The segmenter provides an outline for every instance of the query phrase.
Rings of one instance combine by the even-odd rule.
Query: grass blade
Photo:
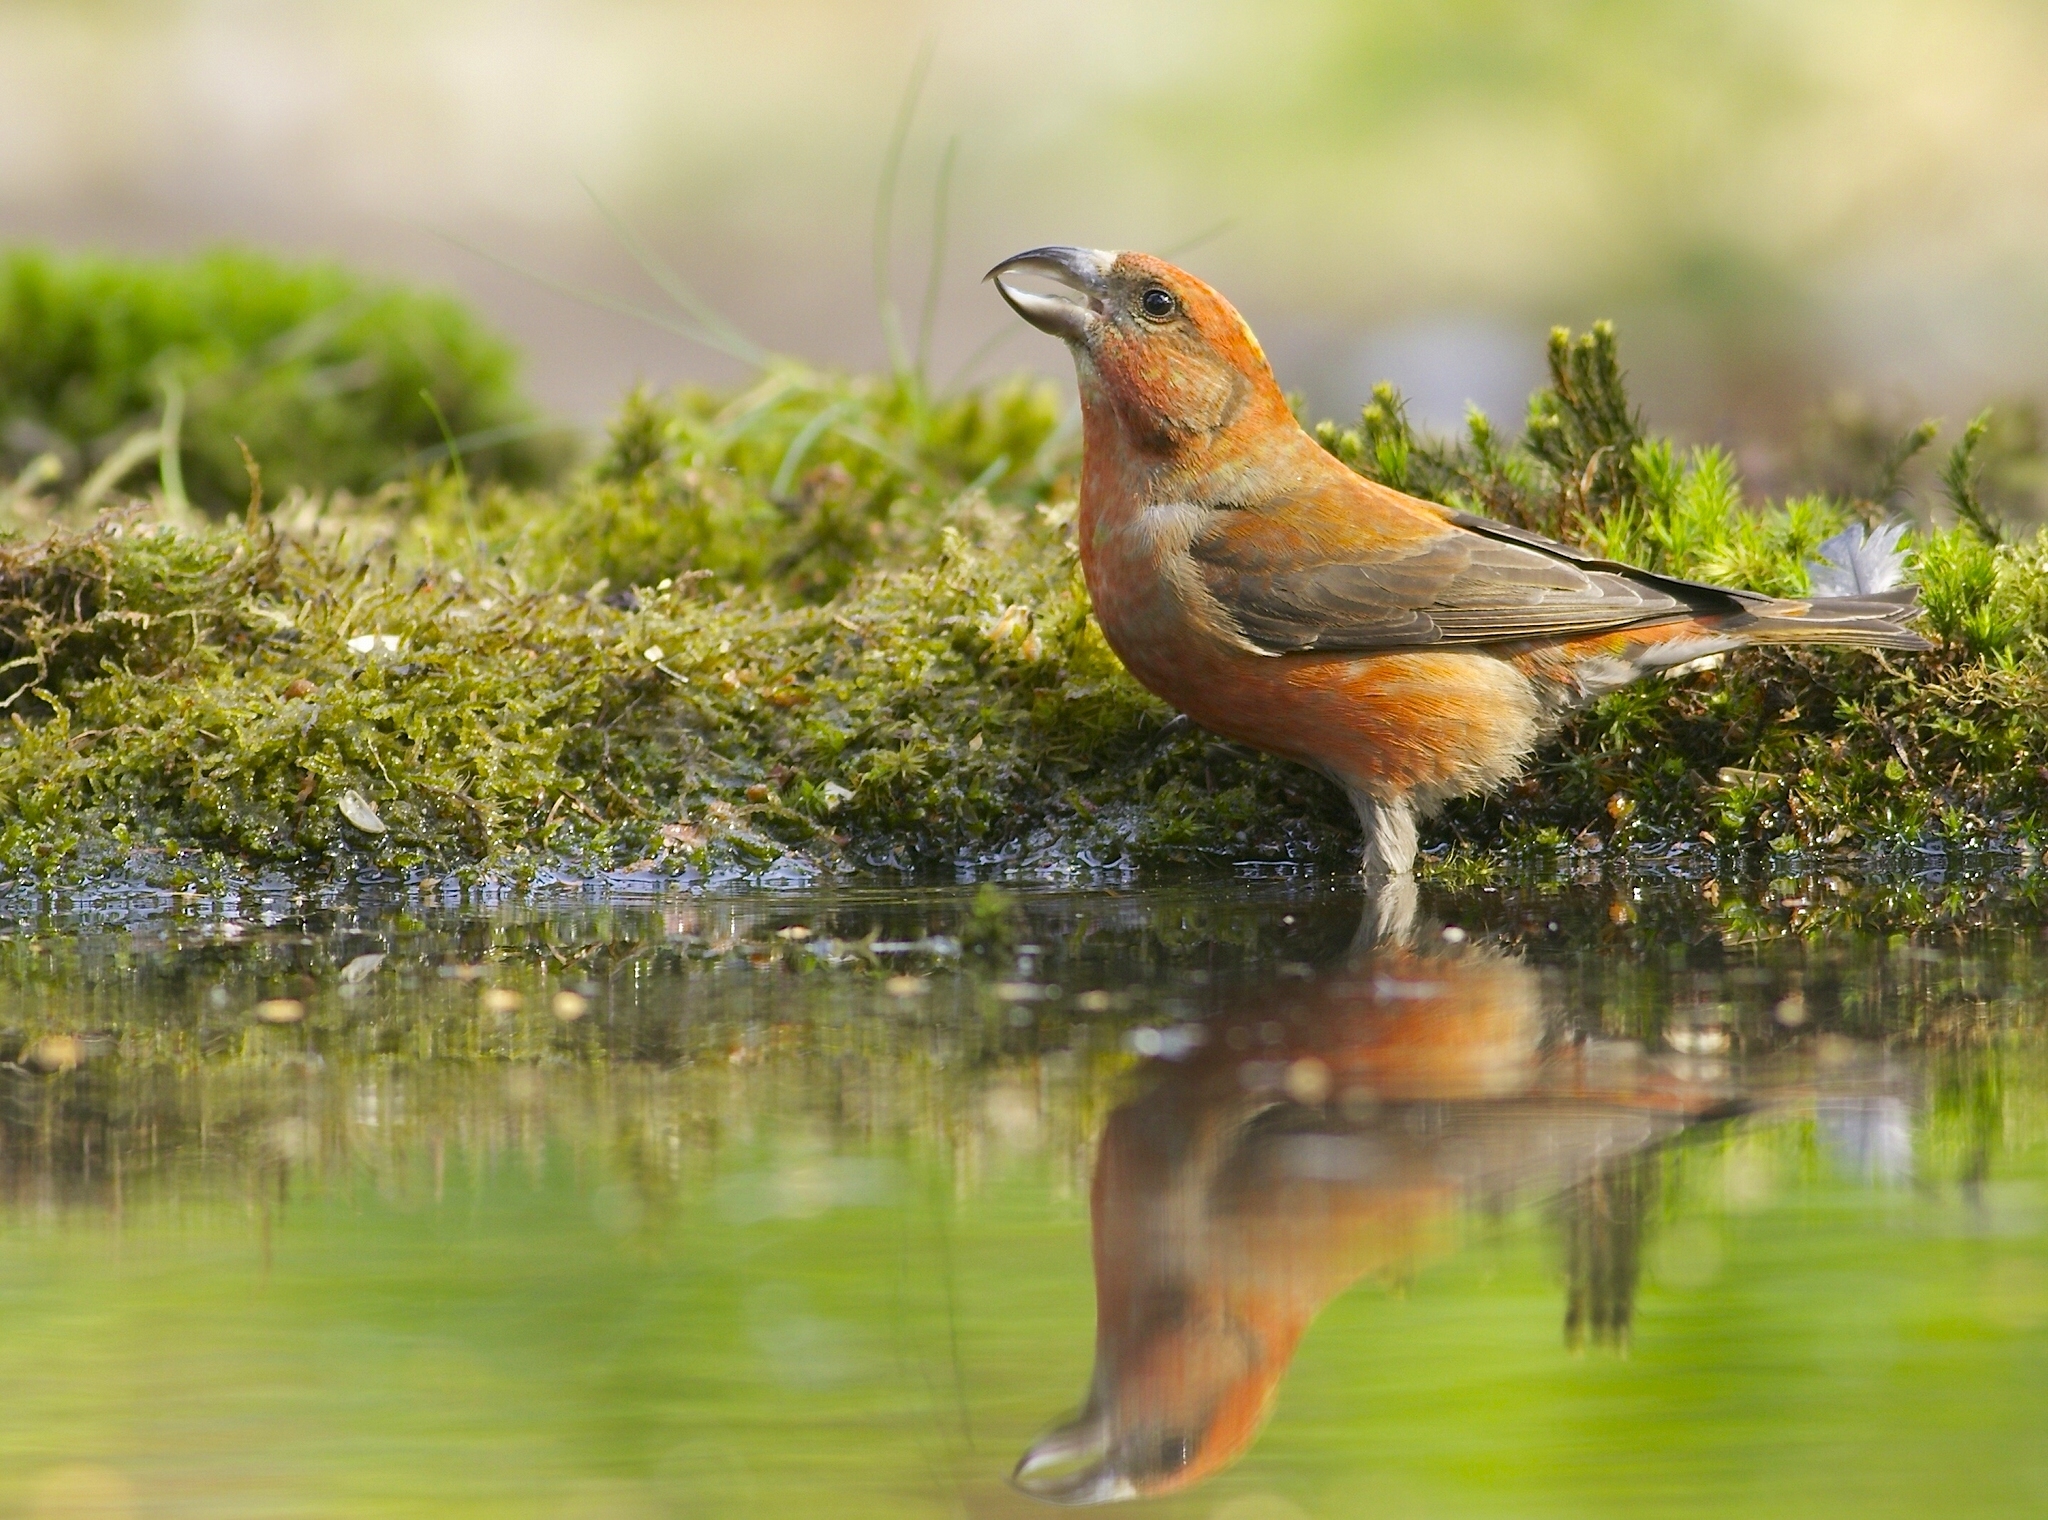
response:
[[[915,372],[920,393],[926,389],[930,344],[934,328],[943,272],[948,225],[951,180],[959,141],[957,135],[948,139],[935,186],[931,254],[919,326]]]
[[[566,283],[484,249],[439,228],[424,229],[448,243],[581,304],[631,317],[757,368],[762,362],[758,352],[733,347],[722,335],[678,321],[630,301]]]
[[[588,182],[577,176],[577,181],[613,233],[650,279],[683,310],[696,319],[707,333],[716,334],[724,340],[728,352],[751,354],[754,364],[765,362],[767,352],[695,293],[674,269],[657,255],[632,230],[598,195]]]
[[[897,185],[907,141],[932,56],[932,45],[928,40],[916,58],[890,138],[877,194],[873,249],[873,274],[878,313],[893,370],[900,374],[911,367],[890,285],[889,268]]]
[[[161,382],[165,397],[164,411],[159,431],[159,474],[167,508],[174,514],[185,514],[191,508],[185,492],[181,453],[181,437],[185,406],[184,389],[175,378],[165,374]]]
[[[456,476],[459,492],[466,504],[470,499],[469,482],[458,442],[441,408],[429,390],[422,388],[419,394],[431,412],[443,436],[446,452]]]
[[[1202,231],[1171,245],[1162,251],[1161,256],[1169,259],[1176,258],[1210,242],[1233,229],[1237,223],[1237,218],[1231,217],[1222,220]]]

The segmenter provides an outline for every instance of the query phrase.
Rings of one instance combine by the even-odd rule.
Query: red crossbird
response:
[[[1917,649],[1929,646],[1902,623],[1916,608],[1910,586],[1860,597],[1783,599],[1654,574],[1364,480],[1318,445],[1296,422],[1251,331],[1229,302],[1196,278],[1147,254],[1046,246],[1003,261],[988,276],[1021,317],[1067,342],[1076,359],[1085,430],[1079,549],[1096,616],[1112,648],[1140,682],[1210,731],[1316,768],[1344,787],[1364,824],[1368,875],[1401,876],[1413,866],[1417,819],[1455,796],[1490,789],[1512,776],[1570,708],[1649,672],[1747,644],[1805,642]],[[1047,277],[1072,295],[1028,291],[1011,282],[1020,274]]]
[[[1397,950],[1293,989],[1253,988],[1242,1008],[1201,1027],[1206,1040],[1189,1055],[1147,1063],[1139,1092],[1109,1115],[1098,1149],[1091,1198],[1097,1313],[1095,1366],[1082,1410],[1031,1445],[1012,1476],[1023,1492],[1060,1504],[1089,1504],[1168,1494],[1201,1482],[1234,1462],[1254,1441],[1302,1338],[1324,1305],[1364,1277],[1403,1275],[1455,1241],[1463,1208],[1586,1185],[1613,1165],[1703,1120],[1740,1113],[1750,1102],[1719,1065],[1701,1074],[1672,1072],[1631,1046],[1546,1040],[1537,974],[1523,963],[1484,951],[1435,958]]]

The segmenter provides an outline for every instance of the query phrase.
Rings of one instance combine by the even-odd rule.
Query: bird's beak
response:
[[[1065,246],[1048,246],[1021,253],[995,266],[985,278],[992,280],[1005,301],[1024,319],[1040,329],[1071,343],[1082,341],[1104,313],[1109,289],[1108,276],[1117,256],[1114,252]],[[1031,274],[1049,279],[1075,292],[1074,296],[1021,290],[1004,279],[1005,275]]]
[[[1021,1492],[1045,1502],[1074,1506],[1109,1503],[1139,1497],[1132,1481],[1113,1470],[1110,1464],[1111,1429],[1104,1415],[1086,1410],[1079,1417],[1043,1436],[1024,1453],[1010,1479]]]

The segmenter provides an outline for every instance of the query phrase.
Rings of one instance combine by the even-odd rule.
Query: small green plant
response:
[[[1942,489],[1959,522],[1967,525],[1986,543],[1996,545],[2005,541],[2005,530],[1983,500],[1980,488],[1981,464],[1977,456],[1990,426],[1991,414],[1987,410],[1971,420],[1945,460],[1940,473]]]
[[[1549,470],[1555,487],[1550,526],[1561,531],[1587,524],[1600,509],[1628,501],[1636,491],[1636,449],[1642,438],[1641,419],[1627,398],[1614,333],[1610,324],[1598,321],[1588,333],[1576,339],[1564,328],[1552,329],[1547,356],[1551,385],[1531,398],[1524,448]]]

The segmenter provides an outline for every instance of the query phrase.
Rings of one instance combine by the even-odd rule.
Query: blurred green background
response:
[[[251,0],[9,0],[0,7],[0,223],[9,238],[126,252],[179,252],[232,240],[455,288],[529,352],[529,386],[553,412],[594,423],[634,380],[737,379],[733,362],[511,271],[658,307],[663,299],[579,184],[579,177],[743,330],[766,346],[860,367],[885,356],[872,272],[878,181],[919,54],[930,62],[904,153],[888,268],[907,329],[916,329],[936,249],[933,372],[947,377],[1007,323],[977,276],[998,257],[1046,240],[1173,250],[1242,304],[1290,384],[1322,414],[1348,414],[1379,377],[1402,384],[1423,421],[1453,422],[1469,399],[1512,418],[1537,377],[1548,326],[1614,317],[1645,409],[1679,434],[1739,439],[1746,471],[1767,486],[1796,474],[1806,421],[1828,407],[1961,417],[1989,400],[2039,393],[2047,328],[2048,12],[2017,0],[1611,3],[1269,4],[675,3],[671,0],[274,4]],[[1064,358],[1019,327],[981,365],[1062,371]],[[933,237],[942,177],[950,235]]]

